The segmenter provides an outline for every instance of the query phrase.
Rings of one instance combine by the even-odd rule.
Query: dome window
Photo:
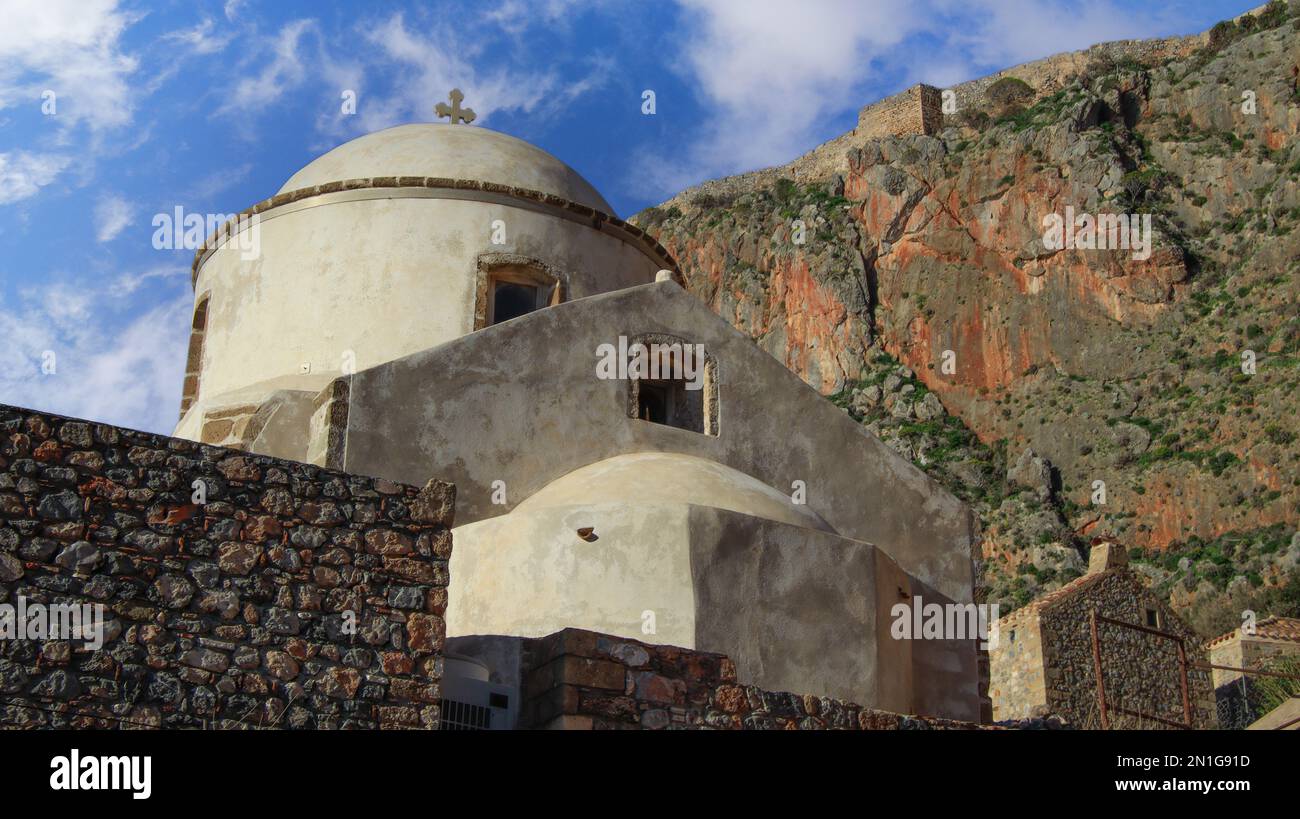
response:
[[[474,329],[477,330],[517,318],[563,301],[564,288],[561,276],[550,267],[536,260],[509,254],[486,254],[479,258],[474,321]]]
[[[494,279],[490,307],[490,324],[498,324],[522,316],[546,306],[548,301],[548,295],[541,288],[534,284],[517,282],[506,279]]]

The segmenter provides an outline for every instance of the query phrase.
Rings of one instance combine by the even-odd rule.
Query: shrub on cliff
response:
[[[1024,108],[1034,97],[1034,89],[1027,83],[1015,77],[1004,77],[991,85],[985,92],[985,96],[995,117],[1002,117]]]

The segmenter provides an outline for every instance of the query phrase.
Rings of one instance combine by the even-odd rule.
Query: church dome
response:
[[[514,513],[555,507],[623,502],[633,505],[684,504],[718,508],[807,528],[834,532],[824,519],[806,505],[793,503],[790,497],[735,469],[705,458],[671,452],[640,452],[611,457],[577,469],[552,482],[519,504]]]
[[[410,176],[466,179],[540,191],[611,214],[614,210],[581,175],[552,155],[520,139],[478,126],[440,123],[418,123],[398,126],[364,135],[341,145],[315,159],[292,176],[278,192],[282,193],[348,179],[387,176]]]

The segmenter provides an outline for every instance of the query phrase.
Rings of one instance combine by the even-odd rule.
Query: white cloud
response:
[[[947,48],[965,57],[972,66],[993,66],[998,70],[1054,54],[1083,49],[1100,42],[1160,36],[1161,32],[1182,30],[1186,23],[1173,5],[1152,4],[1136,8],[1123,8],[1107,0],[1101,0],[1079,5],[1036,0],[965,0],[961,3],[944,0],[938,6],[945,13],[969,13],[960,26],[952,26],[946,32]]]
[[[40,105],[42,91],[51,90],[57,95],[57,119],[66,129],[84,121],[96,130],[119,127],[130,123],[134,107],[128,78],[137,68],[137,60],[121,51],[120,36],[134,18],[117,8],[117,0],[5,0],[3,13],[4,23],[0,28],[0,109],[20,104]]]
[[[101,243],[110,241],[118,236],[133,220],[135,208],[132,204],[122,197],[114,194],[110,194],[100,198],[95,207],[94,214],[97,241]]]
[[[466,94],[466,106],[477,112],[476,124],[485,124],[495,112],[509,111],[539,113],[560,109],[575,98],[603,84],[609,68],[608,61],[596,60],[583,76],[562,80],[552,67],[537,71],[515,70],[500,66],[485,68],[467,59],[456,49],[448,47],[446,38],[436,31],[425,37],[408,27],[402,14],[397,14],[369,28],[366,41],[377,49],[367,54],[370,62],[403,72],[390,95],[373,92],[360,101],[358,115],[345,124],[353,131],[367,132],[410,121],[433,121],[433,108],[455,86]]]
[[[485,21],[498,27],[509,34],[516,35],[539,24],[548,26],[567,22],[576,11],[590,10],[594,0],[503,0],[497,6],[484,14]]]
[[[215,197],[246,181],[253,170],[252,163],[244,163],[237,166],[227,167],[208,173],[182,190],[176,200],[180,202],[191,203],[192,208],[208,205]]]
[[[121,298],[131,295],[141,288],[146,282],[153,279],[188,278],[191,272],[190,267],[185,265],[162,265],[133,274],[121,274],[109,287],[109,292],[112,296]]]
[[[31,153],[23,151],[8,153],[0,153],[0,205],[16,202],[34,195],[43,187],[52,183],[59,173],[65,169],[71,161],[69,157],[51,153]]]
[[[235,37],[235,32],[228,30],[217,30],[216,23],[210,18],[206,18],[193,28],[174,31],[164,34],[162,38],[164,42],[177,43],[188,47],[193,54],[206,55],[216,53],[225,49]]]
[[[168,434],[176,421],[192,299],[186,293],[138,315],[120,328],[108,326],[99,318],[105,295],[63,285],[26,295],[20,310],[0,308],[0,393],[6,403]],[[54,374],[45,374],[41,367],[47,353],[53,353]]]
[[[1122,9],[1105,0],[1080,8],[1039,0],[916,0],[909,2],[862,3],[857,0],[807,0],[794,8],[782,0],[677,0],[683,12],[683,49],[679,71],[712,114],[684,153],[646,152],[630,185],[642,194],[667,195],[709,178],[783,164],[841,132],[825,125],[832,116],[843,118],[891,90],[900,81],[948,85],[1033,59],[1107,40],[1155,36],[1162,31],[1181,30],[1171,9]],[[661,109],[672,100],[658,99]]]
[[[274,39],[266,45],[272,59],[254,76],[244,78],[236,83],[227,100],[218,110],[218,114],[246,114],[261,111],[276,103],[284,94],[300,85],[307,75],[301,48],[304,34],[316,26],[313,20],[298,20],[285,24]]]
[[[244,4],[244,0],[226,0],[223,10],[224,15],[228,20],[233,22],[236,18],[240,7]]]
[[[814,147],[825,136],[823,122],[829,116],[862,105],[862,87],[873,75],[872,60],[884,55],[913,33],[933,24],[933,19],[920,4],[861,3],[856,0],[811,0],[794,7],[783,0],[678,0],[684,12],[680,72],[712,115],[698,127],[699,136],[683,156],[648,155],[641,165],[644,175],[636,184],[666,194],[710,177],[778,164]],[[661,109],[673,103],[661,96],[656,102]]]

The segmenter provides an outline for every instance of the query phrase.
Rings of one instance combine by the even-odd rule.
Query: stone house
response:
[[[1059,715],[1080,728],[1102,728],[1097,686],[1097,665],[1100,660],[1110,727],[1173,727],[1185,723],[1180,646],[1186,657],[1187,707],[1193,727],[1216,727],[1217,721],[1209,673],[1190,666],[1205,659],[1201,640],[1187,624],[1128,567],[1127,553],[1118,544],[1104,543],[1093,547],[1087,574],[1000,619],[995,643],[990,646],[990,693],[995,721],[1051,714]],[[1098,615],[1096,649],[1093,636],[1093,614]]]
[[[1256,622],[1250,634],[1239,628],[1208,641],[1205,645],[1211,664],[1240,669],[1258,669],[1275,657],[1300,657],[1300,619],[1270,616]],[[1215,668],[1212,673],[1220,723],[1226,727],[1244,727],[1260,716],[1249,703],[1251,677],[1239,671]]]

